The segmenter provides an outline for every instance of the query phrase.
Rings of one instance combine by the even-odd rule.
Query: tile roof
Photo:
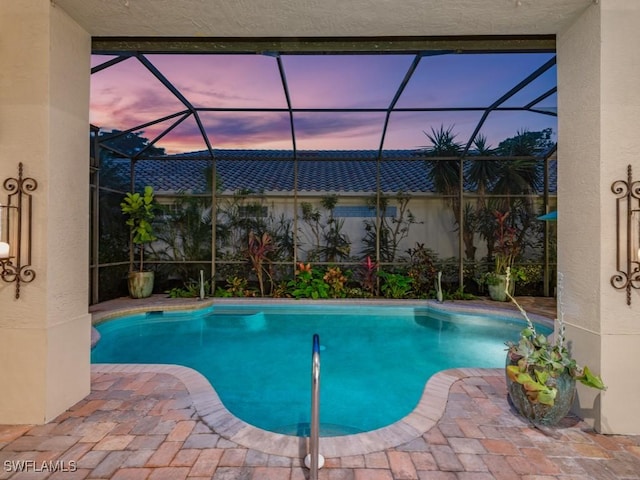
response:
[[[298,192],[303,193],[332,192],[371,193],[376,191],[376,162],[377,150],[316,150],[298,152]],[[294,165],[292,152],[283,150],[214,150],[217,174],[221,181],[223,190],[228,193],[243,190],[285,193],[292,191],[294,182]],[[168,193],[183,191],[203,194],[207,189],[206,170],[212,163],[206,151],[167,156],[162,159],[139,160],[135,166],[136,182],[139,188],[145,185],[152,185],[157,192]],[[433,193],[435,189],[430,166],[421,152],[414,150],[384,150],[380,165],[382,192]],[[556,163],[553,159],[550,163],[550,193],[556,193]],[[128,175],[128,159],[116,160],[122,175]]]

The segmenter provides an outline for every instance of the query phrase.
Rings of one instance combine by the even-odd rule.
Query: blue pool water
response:
[[[259,305],[245,306],[216,305],[202,310],[157,312],[127,316],[102,323],[97,327],[102,337],[92,353],[93,363],[167,363],[187,366],[199,371],[210,381],[226,407],[235,415],[250,424],[274,432],[303,436],[308,434],[310,403],[311,350],[313,333],[319,333],[321,346],[320,416],[322,436],[333,436],[368,431],[394,423],[412,411],[418,402],[428,378],[440,370],[462,367],[494,368],[504,366],[506,340],[516,340],[525,323],[516,319],[435,311],[431,309],[393,306]]]

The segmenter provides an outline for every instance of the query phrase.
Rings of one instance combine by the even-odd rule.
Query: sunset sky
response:
[[[264,55],[173,55],[146,55],[146,57],[195,108],[242,109],[280,109],[284,111],[198,111],[213,148],[292,149],[292,140],[286,99],[275,56]],[[387,109],[413,61],[413,55],[383,54],[359,55],[283,55],[282,60],[293,109]],[[486,108],[554,56],[546,53],[521,54],[446,54],[423,57],[395,107],[408,109],[435,108]],[[187,108],[134,57],[93,74],[91,78],[91,123],[106,131],[113,129],[125,130],[180,111]],[[379,149],[386,112],[304,112],[293,112],[297,149]],[[458,142],[466,143],[482,115],[482,111],[448,111],[432,112],[408,111],[391,113],[384,149],[412,149],[430,144],[424,133],[440,126],[453,127]],[[481,131],[494,147],[502,140],[525,130],[534,131],[549,127],[556,131],[557,117],[530,112],[496,111],[490,114]],[[190,116],[157,143],[169,153],[202,150],[206,147],[194,117]],[[522,107],[557,84],[555,66],[500,106],[507,107]],[[152,140],[174,122],[175,118],[144,129],[144,136]],[[556,112],[557,99],[554,93],[535,107]],[[95,55],[92,60],[93,67],[114,57]]]

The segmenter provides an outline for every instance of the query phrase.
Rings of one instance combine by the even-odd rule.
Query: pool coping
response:
[[[124,373],[128,374],[151,373],[172,375],[182,382],[189,393],[194,409],[203,422],[216,433],[226,439],[244,447],[257,450],[264,453],[294,458],[304,458],[308,451],[308,438],[275,433],[258,428],[243,421],[227,410],[215,390],[205,377],[195,370],[184,366],[164,364],[93,364],[91,368],[93,373]],[[470,377],[504,376],[504,369],[485,369],[459,368],[438,372],[427,381],[420,400],[414,410],[402,419],[388,426],[368,432],[332,437],[320,437],[320,454],[328,458],[368,454],[405,444],[421,436],[432,428],[444,414],[451,386],[458,380]]]
[[[92,364],[92,373],[146,373],[169,374],[182,381],[190,395],[194,409],[205,424],[216,433],[239,445],[266,453],[294,458],[304,458],[308,450],[308,438],[270,432],[251,425],[232,414],[223,404],[215,389],[203,375],[193,369],[179,365],[161,364]],[[451,386],[457,381],[469,377],[504,376],[504,369],[459,368],[441,371],[432,376],[426,383],[417,406],[402,419],[388,426],[367,432],[341,436],[320,438],[320,454],[328,458],[367,454],[399,446],[421,436],[432,428],[444,414]],[[307,302],[282,299],[268,301],[248,302],[235,299],[217,299],[198,302],[177,302],[172,305],[167,303],[97,312],[93,314],[93,325],[125,315],[162,310],[201,309],[216,304],[266,304],[293,303],[301,305]],[[441,304],[434,301],[401,301],[369,300],[361,301],[324,301],[328,305],[384,305],[432,307],[436,309],[469,313],[498,313],[502,316],[523,318],[520,313],[502,308],[475,305]],[[547,317],[530,314],[531,320],[553,327],[553,321]],[[96,328],[92,328],[92,344],[98,340]],[[308,302],[317,305],[318,301]]]

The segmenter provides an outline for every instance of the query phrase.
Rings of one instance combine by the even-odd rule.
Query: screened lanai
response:
[[[292,41],[259,40],[218,42],[93,39],[91,87],[92,159],[92,233],[91,274],[93,303],[124,294],[130,259],[128,232],[118,208],[124,194],[151,185],[162,208],[154,223],[159,236],[148,251],[147,262],[157,273],[156,293],[192,283],[203,270],[211,294],[240,278],[256,283],[246,249],[248,233],[269,234],[273,241],[271,286],[263,295],[278,295],[278,286],[285,286],[300,263],[326,268],[339,265],[357,287],[359,269],[368,260],[387,272],[412,272],[424,281],[416,296],[429,296],[435,271],[441,271],[447,289],[484,294],[483,277],[493,266],[499,215],[505,215],[523,274],[519,286],[524,294],[553,295],[555,259],[555,224],[536,218],[555,209],[557,111],[555,42],[545,38],[441,40],[415,39]]]

